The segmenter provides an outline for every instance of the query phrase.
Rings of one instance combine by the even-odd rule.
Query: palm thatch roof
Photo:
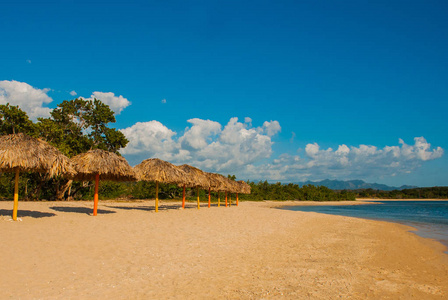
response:
[[[185,172],[189,178],[190,182],[184,184],[188,187],[199,187],[208,189],[210,185],[210,182],[208,177],[205,172],[199,169],[189,165],[185,164],[177,167],[181,169],[181,170]]]
[[[188,185],[192,183],[187,174],[182,170],[176,166],[166,161],[155,158],[143,160],[141,163],[134,167],[134,170],[139,180],[150,181],[156,181],[165,183],[184,184]]]
[[[251,186],[244,181],[237,181],[238,184],[240,188],[239,193],[246,194],[250,194],[251,192]]]
[[[240,186],[235,180],[227,179],[228,182],[227,183],[228,186],[227,191],[233,193],[240,193]]]
[[[76,171],[71,161],[57,149],[43,140],[34,138],[22,133],[15,134],[5,135],[0,137],[0,172],[11,172],[18,169],[21,172],[31,172],[48,173],[50,177],[61,175],[65,177],[71,178],[76,175]]]
[[[224,176],[220,174],[214,173],[206,173],[209,179],[210,185],[211,190],[218,192],[219,191],[223,191],[228,190],[228,179]]]
[[[120,181],[136,181],[136,174],[125,158],[111,152],[99,149],[94,149],[76,156],[71,159],[75,166],[75,168],[78,174],[75,178],[76,180],[85,181],[95,180],[96,174],[99,174],[102,180]]]

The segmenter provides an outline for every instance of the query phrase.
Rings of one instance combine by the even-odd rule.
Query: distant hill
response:
[[[349,190],[368,189],[388,191],[408,189],[417,188],[417,186],[404,185],[400,187],[396,187],[390,186],[383,184],[371,183],[367,183],[362,180],[351,180],[347,181],[333,180],[326,179],[321,181],[314,181],[316,182],[310,181],[296,183],[301,187],[308,184],[319,186],[324,186],[330,189],[335,190]]]

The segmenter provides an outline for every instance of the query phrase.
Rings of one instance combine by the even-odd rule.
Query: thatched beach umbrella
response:
[[[75,178],[75,180],[84,181],[90,181],[95,180],[94,208],[93,215],[97,216],[98,198],[98,193],[99,179],[114,181],[134,181],[137,179],[134,171],[132,168],[124,158],[114,153],[99,149],[95,149],[78,155],[71,159],[75,166],[75,168],[78,173]]]
[[[238,184],[239,188],[238,192],[236,194],[236,205],[238,206],[239,199],[238,198],[238,193],[245,194],[249,194],[251,193],[251,189],[250,185],[243,181],[237,181],[236,183]]]
[[[240,189],[239,185],[236,181],[229,179],[227,179],[227,189],[229,197],[229,201],[228,203],[230,207],[231,205],[231,193],[238,193],[239,189]],[[227,193],[226,195],[226,207],[227,205]]]
[[[246,194],[250,194],[251,192],[251,186],[249,184],[244,181],[238,181],[240,184],[242,188],[241,187],[241,191],[240,193]]]
[[[225,207],[229,206],[228,205],[228,192],[230,192],[234,188],[231,180],[223,175],[217,174],[218,175],[221,182],[219,189],[225,192]],[[220,205],[219,192],[218,193],[218,206],[220,206]]]
[[[155,158],[150,158],[152,159],[147,159],[142,162],[134,167],[138,180],[151,181],[156,182],[156,194],[155,211],[158,212],[158,182],[177,184],[190,184],[187,174],[179,168],[172,164],[168,162]]]
[[[199,189],[199,187],[207,189],[210,185],[209,179],[208,178],[205,172],[199,169],[186,164],[177,167],[181,169],[181,170],[185,172],[189,178],[190,182],[189,184],[184,184],[184,188],[185,190],[185,186],[192,187],[196,187],[197,189],[197,201],[198,209],[200,208]]]
[[[14,195],[13,220],[17,220],[18,200],[18,181],[20,172],[32,172],[47,173],[51,177],[61,175],[70,178],[77,174],[70,160],[57,149],[41,139],[36,139],[22,133],[7,135],[0,137],[0,172],[15,172],[15,186]]]
[[[218,208],[220,205],[220,191],[225,191],[227,188],[227,178],[220,174],[214,173],[206,173],[209,178],[210,185],[209,190],[209,208],[210,206],[210,201],[211,203],[210,194],[210,190],[214,191],[218,193]]]

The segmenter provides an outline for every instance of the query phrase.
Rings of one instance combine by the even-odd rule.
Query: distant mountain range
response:
[[[417,188],[417,186],[413,186],[405,185],[398,187],[389,186],[384,184],[371,183],[367,183],[362,180],[351,180],[347,181],[333,180],[325,179],[327,180],[318,181],[312,182],[314,181],[299,182],[298,185],[301,186],[309,184],[317,186],[324,186],[330,189],[335,190],[342,190],[346,189],[347,190],[368,189],[388,191],[395,190],[399,190]]]

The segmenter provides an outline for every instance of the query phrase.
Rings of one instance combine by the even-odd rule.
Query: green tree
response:
[[[17,106],[13,106],[8,103],[5,105],[0,105],[0,134],[3,135],[18,133],[24,133],[33,136],[36,134],[36,128],[35,124],[31,121],[26,113]]]
[[[114,123],[116,120],[113,112],[109,107],[98,99],[88,100],[79,98],[72,100],[66,100],[59,104],[51,113],[50,118],[39,118],[36,126],[40,136],[56,147],[62,152],[69,157],[97,148],[113,152],[119,155],[118,150],[127,145],[128,141],[123,133],[114,128],[109,127],[110,123]],[[61,200],[67,191],[71,190],[72,185],[72,181],[59,178],[55,178],[52,183],[55,188],[55,198]],[[89,189],[87,187],[81,187],[80,183],[76,183],[72,191],[82,193]],[[109,189],[116,186],[108,185]]]
[[[232,175],[228,174],[227,178],[228,176],[228,179],[235,181],[236,180],[236,176],[234,175]]]
[[[98,148],[119,154],[118,150],[126,146],[128,142],[123,133],[114,128],[108,128],[110,123],[115,123],[116,121],[113,111],[108,106],[97,99],[91,100],[87,100],[78,98],[70,101],[66,100],[59,104],[51,113],[51,118],[40,118],[37,125],[40,133],[48,142],[59,148],[62,152],[71,157],[89,150]]]

